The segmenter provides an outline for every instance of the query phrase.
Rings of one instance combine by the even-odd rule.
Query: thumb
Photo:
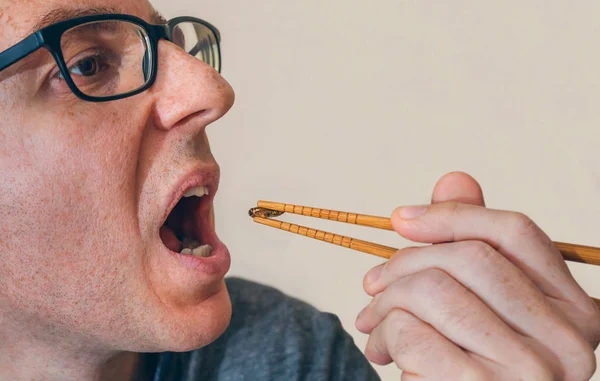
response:
[[[442,177],[436,184],[433,191],[431,203],[434,204],[450,201],[481,206],[485,206],[484,196],[481,188],[478,182],[471,176],[463,172],[450,172]]]

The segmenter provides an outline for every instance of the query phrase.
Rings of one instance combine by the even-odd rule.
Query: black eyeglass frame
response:
[[[217,28],[211,24],[198,18],[187,16],[173,18],[163,25],[149,24],[144,20],[135,16],[123,14],[101,14],[74,18],[50,25],[35,32],[18,43],[0,53],[0,72],[41,48],[46,48],[52,55],[57,64],[64,79],[74,94],[82,100],[93,102],[103,102],[126,98],[140,93],[151,87],[155,81],[158,67],[158,43],[161,38],[173,42],[173,29],[179,24],[185,22],[192,22],[202,24],[211,30],[216,37],[216,43],[218,58],[217,71],[221,72],[221,53],[220,49],[221,35]],[[126,93],[104,97],[94,97],[85,94],[78,89],[71,77],[63,56],[60,42],[63,34],[71,28],[87,23],[96,21],[126,21],[141,27],[146,33],[148,37],[151,56],[150,74],[148,80],[142,87]]]

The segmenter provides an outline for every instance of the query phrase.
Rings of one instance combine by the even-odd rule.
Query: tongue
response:
[[[167,248],[174,252],[179,253],[181,249],[181,243],[171,228],[169,228],[165,223],[160,229],[159,233],[160,237]]]

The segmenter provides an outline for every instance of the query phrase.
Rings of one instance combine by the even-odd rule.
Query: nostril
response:
[[[184,124],[191,120],[192,119],[194,119],[198,117],[202,117],[206,115],[209,111],[209,109],[205,109],[194,112],[193,114],[187,116],[179,121],[178,124]]]

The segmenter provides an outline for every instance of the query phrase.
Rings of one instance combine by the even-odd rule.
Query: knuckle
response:
[[[367,343],[365,350],[365,355],[368,360],[380,365],[384,365],[389,363],[390,359],[389,354],[387,348],[386,338],[379,335],[371,335]]]
[[[520,354],[521,361],[519,365],[515,366],[514,370],[518,372],[518,376],[525,380],[538,381],[558,381],[553,371],[543,359],[543,358],[532,350],[529,348]],[[560,381],[566,381],[565,379]]]
[[[412,333],[416,331],[418,326],[418,320],[412,315],[405,311],[401,309],[393,309],[386,317],[383,322],[382,326],[385,332],[394,333],[400,333],[405,339],[410,337]]]
[[[596,359],[594,352],[590,349],[582,352],[578,354],[579,358],[577,365],[568,369],[568,377],[564,377],[568,381],[580,381],[589,380],[594,374],[597,368]]]
[[[516,212],[511,214],[510,220],[509,222],[514,235],[519,236],[535,236],[539,234],[539,229],[535,222],[529,217],[522,213]]]
[[[417,291],[430,297],[442,293],[440,292],[446,293],[453,288],[455,282],[445,271],[435,268],[431,268],[421,272],[417,280],[418,286]]]
[[[583,323],[584,333],[595,346],[600,340],[600,311],[598,307],[591,297],[587,297],[585,301],[578,305],[579,311],[579,315],[578,319]]]
[[[484,317],[476,307],[471,292],[443,270],[433,268],[419,273],[419,279],[412,285],[410,295],[411,299],[420,304],[422,308],[436,312],[437,319],[442,326],[465,327],[475,324],[480,325]]]
[[[592,346],[577,332],[573,329],[568,328],[564,335],[562,344],[561,345],[563,355],[570,357],[564,361],[568,363],[565,368],[565,380],[574,381],[588,380],[594,373],[596,369],[596,358]]]
[[[583,357],[580,366],[582,367],[577,370],[581,373],[576,381],[583,380],[589,380],[596,372],[597,366],[597,362],[595,354],[592,348],[590,348],[583,353]]]
[[[368,344],[369,348],[368,348],[370,352],[373,352],[379,354],[387,355],[388,353],[386,346],[386,343],[384,339],[372,339],[374,340],[369,340]]]
[[[468,290],[463,287],[453,278],[444,271],[437,269],[430,269],[423,272],[415,287],[413,298],[421,303],[426,303],[427,308],[435,309],[441,324],[453,326],[461,326],[468,325],[468,321],[473,321],[478,319],[477,315],[472,312],[469,308]]]
[[[426,353],[431,350],[428,340],[424,340],[423,331],[417,318],[403,310],[397,309],[390,312],[382,324],[383,331],[388,339],[393,341],[388,343],[388,349],[392,358],[397,359],[404,357],[411,353]]]
[[[587,297],[587,298],[586,302],[581,304],[581,312],[583,316],[581,317],[589,319],[600,320],[600,311],[598,307],[591,297]]]
[[[388,260],[382,267],[381,278],[385,275],[392,275],[400,272],[403,266],[402,265],[404,262],[406,257],[418,249],[415,247],[407,247],[396,251]]]
[[[466,364],[463,362],[458,362],[453,364],[449,364],[440,369],[435,379],[441,381],[486,381],[494,379],[493,374],[483,365],[476,361]]]
[[[478,262],[482,262],[486,263],[497,260],[497,253],[495,249],[487,243],[480,241],[466,241],[462,243],[463,247],[463,251],[466,256],[469,263]]]
[[[413,325],[418,321],[415,317],[409,313],[401,309],[393,309],[388,315],[384,324],[385,325],[390,326],[401,329],[406,329],[407,326]]]
[[[534,368],[529,371],[524,379],[528,380],[537,381],[559,381],[559,380],[554,374],[547,366],[542,367],[538,367]],[[561,381],[567,381],[565,380],[560,380]]]
[[[481,368],[471,367],[463,368],[459,370],[457,375],[452,377],[447,380],[453,379],[451,380],[466,381],[485,381],[490,379],[490,374]]]

